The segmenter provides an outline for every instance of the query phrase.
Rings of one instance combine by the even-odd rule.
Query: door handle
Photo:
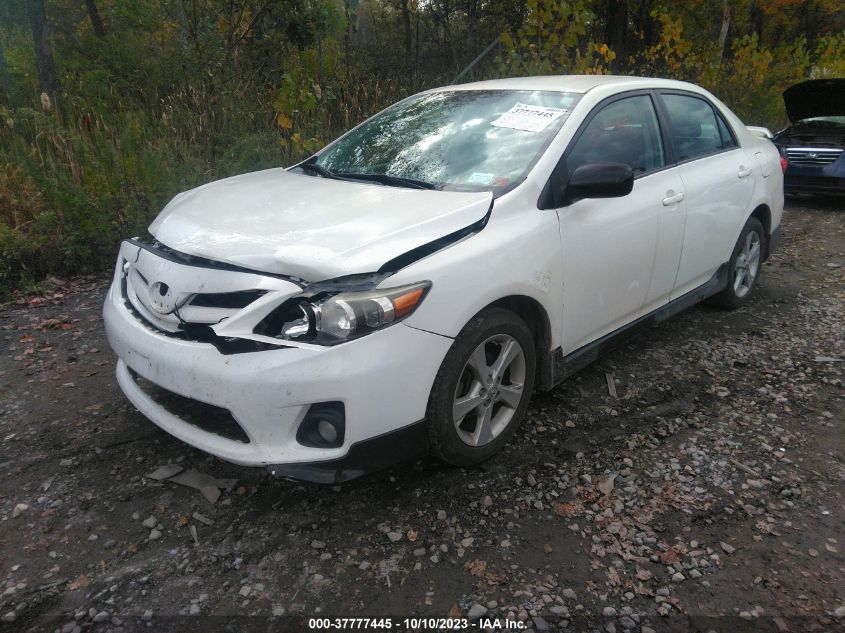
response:
[[[674,194],[664,198],[661,203],[665,206],[670,206],[677,203],[681,202],[684,198],[684,192],[679,192],[681,193]]]
[[[740,166],[738,173],[738,178],[745,178],[751,175],[753,170],[745,168],[744,166]]]

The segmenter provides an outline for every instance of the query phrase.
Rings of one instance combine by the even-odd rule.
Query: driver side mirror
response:
[[[567,184],[561,186],[556,193],[559,200],[564,200],[568,202],[583,198],[610,198],[627,196],[632,190],[634,178],[633,170],[629,165],[621,163],[592,163],[579,166],[572,174]]]

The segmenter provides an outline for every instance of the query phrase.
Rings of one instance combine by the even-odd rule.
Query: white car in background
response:
[[[778,236],[783,204],[783,176],[778,151],[770,141],[751,133],[725,105],[696,85],[669,80],[605,76],[549,76],[491,81],[440,88],[410,97],[367,120],[300,165],[228,178],[175,196],[149,228],[151,238],[124,241],[103,312],[108,338],[117,355],[117,379],[126,396],[145,416],[181,440],[233,463],[267,466],[275,476],[338,483],[429,450],[450,464],[472,465],[493,456],[517,430],[533,390],[547,390],[627,337],[702,300],[733,309],[748,301]]]

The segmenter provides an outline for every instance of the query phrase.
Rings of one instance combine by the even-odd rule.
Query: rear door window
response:
[[[714,153],[725,149],[723,134],[724,123],[719,121],[711,105],[706,101],[697,97],[673,94],[663,94],[662,98],[666,108],[671,126],[671,133],[677,147],[679,160],[684,161]],[[733,140],[728,132],[728,139],[733,147]]]

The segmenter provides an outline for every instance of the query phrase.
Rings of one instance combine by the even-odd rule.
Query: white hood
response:
[[[161,243],[180,252],[263,271],[294,276],[311,282],[355,273],[375,272],[386,262],[413,249],[466,227],[483,218],[491,205],[492,194],[410,189],[365,183],[342,181],[287,172],[283,169],[271,169],[217,181],[180,194],[173,199],[150,226],[150,233]]]

